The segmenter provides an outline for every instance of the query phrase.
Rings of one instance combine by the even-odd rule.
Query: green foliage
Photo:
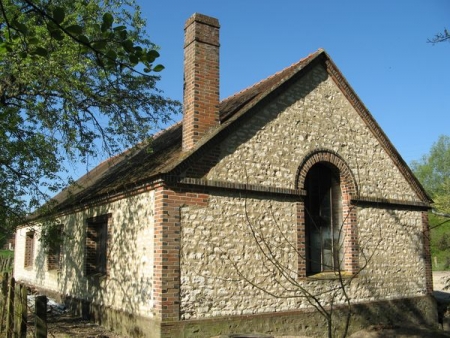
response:
[[[79,53],[84,56],[95,53],[94,61],[102,67],[114,67],[132,68],[140,62],[145,66],[144,72],[157,72],[163,69],[162,65],[153,66],[154,58],[160,56],[151,44],[147,47],[143,47],[147,42],[140,39],[136,32],[130,29],[127,23],[119,13],[103,12],[114,9],[109,7],[121,5],[121,2],[113,1],[104,2],[96,1],[88,5],[83,1],[76,1],[71,4],[61,1],[49,2],[23,1],[1,1],[3,12],[3,23],[4,33],[0,40],[0,50],[6,53],[19,53],[23,59],[29,55],[37,57],[48,57],[59,47],[57,43],[66,40],[78,44]],[[115,20],[122,25],[112,26]],[[132,2],[125,3],[134,6]],[[30,26],[30,21],[36,24]]]
[[[14,251],[8,250],[0,250],[0,257],[5,258],[14,257]]]
[[[440,211],[446,213],[450,213],[449,203],[450,189],[450,136],[441,135],[436,143],[433,144],[429,154],[423,156],[421,160],[412,162],[412,169],[424,187],[436,202],[435,207]]]
[[[41,235],[39,240],[40,240],[44,249],[48,252],[52,252],[59,251],[59,247],[63,244],[64,238],[63,228],[62,225],[56,222],[51,218],[43,222]]]
[[[443,213],[450,214],[450,177],[446,177],[445,179],[444,177],[441,187],[441,191],[434,197],[435,205],[436,209],[442,211]]]
[[[437,248],[442,251],[445,250],[447,250],[449,247],[449,234],[445,233],[443,233],[442,236],[437,238]]]
[[[441,216],[430,213],[429,220],[431,231],[431,247],[433,270],[450,270],[450,219],[446,217],[442,217],[442,215],[450,214],[450,136],[441,135],[431,148],[429,154],[423,156],[421,160],[412,163],[412,168],[415,174],[435,202],[433,207]]]
[[[432,262],[433,270],[441,271],[446,270],[450,270],[450,222],[445,222],[448,220],[433,214],[430,214],[429,219],[431,229],[431,241],[430,239],[431,248]]]
[[[147,39],[139,8],[132,0],[56,1],[32,0],[0,0],[0,143],[2,147],[0,154],[0,224],[5,230],[23,219],[24,211],[31,210],[47,201],[49,196],[68,184],[61,174],[66,170],[67,161],[78,163],[88,161],[102,152],[111,155],[149,137],[153,131],[179,111],[179,103],[165,98],[155,85],[159,78],[155,73],[162,70],[164,66],[155,63],[159,55],[156,46]]]

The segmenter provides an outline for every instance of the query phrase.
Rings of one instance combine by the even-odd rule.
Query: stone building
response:
[[[80,179],[76,184],[56,196],[61,246],[46,253],[40,242],[41,230],[39,223],[18,229],[16,239],[15,278],[61,297],[102,324],[123,332],[128,336],[165,337],[208,337],[230,333],[319,334],[326,331],[325,318],[313,305],[329,310],[333,304],[336,330],[341,330],[348,303],[352,304],[351,331],[368,324],[388,323],[398,320],[435,325],[437,317],[433,300],[427,214],[431,201],[411,171],[325,51],[319,50],[272,76],[224,100],[219,101],[219,24],[216,19],[195,13],[185,24],[185,81],[183,121],[158,134],[148,149],[144,146],[109,159]]]

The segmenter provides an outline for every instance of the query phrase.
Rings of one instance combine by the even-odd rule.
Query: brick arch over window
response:
[[[346,162],[336,153],[332,151],[328,150],[317,150],[308,154],[303,161],[299,167],[297,171],[295,186],[298,189],[304,189],[305,180],[307,174],[313,165],[320,162],[329,163],[335,166],[339,171],[341,180],[344,184],[347,192],[351,198],[356,198],[358,195],[358,190],[355,177]]]
[[[332,151],[320,149],[310,153],[304,159],[298,169],[296,179],[295,185],[297,189],[307,190],[305,185],[308,172],[317,164],[321,164],[330,168],[339,178],[342,197],[342,225],[343,241],[342,245],[344,250],[343,259],[341,266],[341,270],[349,273],[356,274],[359,268],[359,255],[357,229],[357,217],[356,206],[351,204],[351,200],[358,196],[358,187],[354,176],[348,165],[339,155]],[[299,273],[299,277],[304,277],[312,273],[309,269],[308,258],[308,247],[310,240],[306,231],[305,198],[298,203],[297,214],[298,212],[298,245],[299,257],[298,261]]]

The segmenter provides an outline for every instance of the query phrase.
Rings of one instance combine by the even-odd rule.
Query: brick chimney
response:
[[[196,142],[200,139],[212,128],[219,125],[219,23],[217,19],[196,13],[185,22],[184,63],[184,84],[183,107],[184,111],[183,124],[183,134],[182,145],[183,151],[187,151],[193,148]]]

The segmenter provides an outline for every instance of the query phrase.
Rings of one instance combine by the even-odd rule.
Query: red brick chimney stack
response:
[[[184,111],[183,124],[183,138],[182,143],[183,151],[187,151],[193,148],[196,142],[201,138],[212,128],[219,125],[219,31],[220,26],[217,19],[196,13],[186,21],[185,28],[184,59],[184,88],[183,107]]]

